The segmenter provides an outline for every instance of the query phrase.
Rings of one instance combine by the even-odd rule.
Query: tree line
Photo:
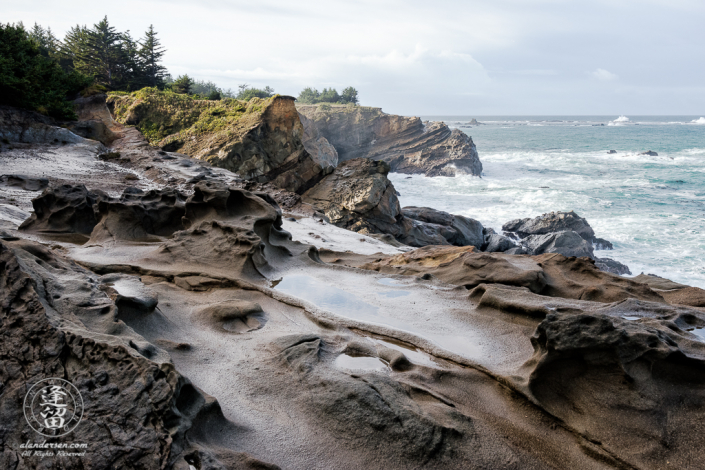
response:
[[[324,88],[322,92],[320,92],[314,88],[308,87],[301,91],[297,99],[298,102],[309,104],[323,103],[344,104],[359,104],[358,95],[358,91],[352,87],[345,88],[340,95],[334,88]]]
[[[36,24],[28,30],[23,24],[0,24],[0,104],[32,109],[51,116],[63,119],[75,118],[72,104],[67,100],[74,99],[80,91],[84,95],[109,91],[122,91],[129,92],[149,87],[191,95],[195,98],[217,100],[227,98],[248,100],[254,97],[265,98],[273,96],[275,92],[271,87],[257,88],[243,83],[236,91],[221,88],[211,81],[197,80],[185,74],[173,79],[162,63],[166,50],[162,45],[153,26],[149,27],[140,39],[133,38],[129,31],[121,32],[111,25],[106,16],[91,27],[77,25],[71,28],[60,41],[50,29]],[[299,94],[298,101],[304,103],[358,103],[358,92],[352,87],[346,87],[340,95],[334,88],[324,88],[322,92],[308,86]]]

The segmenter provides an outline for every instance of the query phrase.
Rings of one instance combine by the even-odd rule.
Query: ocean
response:
[[[473,138],[484,168],[482,176],[430,177],[416,175],[390,174],[390,178],[399,192],[401,206],[425,206],[474,218],[501,233],[502,224],[513,219],[537,216],[552,211],[573,211],[587,219],[597,236],[611,241],[616,249],[609,251],[596,251],[596,256],[613,258],[629,266],[633,274],[651,273],[690,285],[705,288],[705,117],[695,116],[423,116],[422,120],[443,121],[451,128],[458,128]],[[658,156],[638,155],[649,150],[657,152]],[[469,126],[472,118],[483,124]]]

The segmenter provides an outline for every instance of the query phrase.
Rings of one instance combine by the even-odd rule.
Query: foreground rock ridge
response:
[[[407,117],[383,113],[380,108],[356,106],[337,106],[305,105],[299,104],[297,109],[301,115],[304,126],[313,128],[336,149],[340,161],[363,157],[387,162],[393,172],[413,174],[418,173],[430,176],[454,176],[460,174],[480,176],[482,172],[482,166],[475,145],[470,137],[458,129],[451,130],[443,122],[423,122],[417,117]]]
[[[343,157],[335,169],[298,194],[276,180],[261,181],[148,143],[138,129],[115,122],[99,96],[76,102],[81,122],[62,124],[10,109],[5,111],[7,143],[0,148],[0,468],[12,469],[396,469],[419,468],[442,469],[670,469],[701,468],[705,457],[701,428],[705,413],[705,291],[648,274],[629,278],[601,270],[593,251],[610,248],[577,213],[554,213],[506,223],[500,235],[473,219],[422,207],[400,207],[386,161]],[[70,435],[44,438],[24,418],[24,397],[34,383],[52,377],[68,380],[79,390],[85,407],[82,420]],[[44,458],[22,452],[22,443],[43,442],[88,442],[85,455]],[[341,156],[320,133],[302,137],[330,162]]]

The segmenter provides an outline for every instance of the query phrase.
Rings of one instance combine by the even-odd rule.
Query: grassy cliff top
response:
[[[166,91],[161,91],[155,88],[146,88],[132,93],[109,93],[107,102],[118,122],[136,126],[152,144],[159,143],[169,136],[179,133],[182,137],[189,135],[213,134],[227,129],[235,131],[239,128],[243,130],[251,127],[261,120],[261,115],[266,109],[279,95],[264,99],[254,98],[248,101],[229,99],[215,101],[195,99],[187,95]]]

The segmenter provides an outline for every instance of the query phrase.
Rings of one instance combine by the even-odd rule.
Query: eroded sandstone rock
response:
[[[392,171],[404,173],[421,173],[430,176],[453,176],[457,174],[468,174],[479,176],[482,171],[482,165],[479,159],[476,148],[471,138],[458,129],[451,130],[443,122],[422,122],[418,117],[405,117],[383,113],[380,108],[353,106],[331,106],[325,109],[315,105],[297,105],[300,114],[306,117],[305,125],[311,124],[336,148],[340,161],[364,157],[387,162]]]
[[[203,426],[205,420],[212,426],[222,429],[231,426],[223,416],[218,403],[195,387],[175,370],[164,351],[153,346],[118,319],[118,308],[104,292],[98,289],[95,276],[38,244],[23,242],[0,243],[0,332],[4,340],[0,343],[0,403],[0,432],[3,444],[0,462],[1,468],[35,468],[39,459],[44,469],[97,469],[137,467],[147,469],[188,468],[189,463],[206,462],[201,468],[217,469],[236,468],[232,462],[242,462],[237,468],[271,468],[247,455],[207,443],[207,434],[195,435],[192,431]],[[20,445],[38,436],[29,426],[23,415],[23,401],[29,385],[54,376],[72,382],[82,396],[83,418],[69,436],[46,439],[55,442],[77,442],[90,444],[86,455],[48,459],[23,454]]]
[[[246,179],[262,183],[270,182],[277,186],[300,194],[320,180],[331,168],[325,157],[318,155],[314,158],[305,148],[303,142],[304,130],[294,106],[294,98],[279,95],[266,99],[255,98],[247,102],[232,100],[213,101],[197,100],[187,96],[160,92],[154,89],[144,89],[129,95],[108,97],[108,102],[118,122],[136,126],[143,131],[152,143],[168,151],[178,151],[234,172]]]

